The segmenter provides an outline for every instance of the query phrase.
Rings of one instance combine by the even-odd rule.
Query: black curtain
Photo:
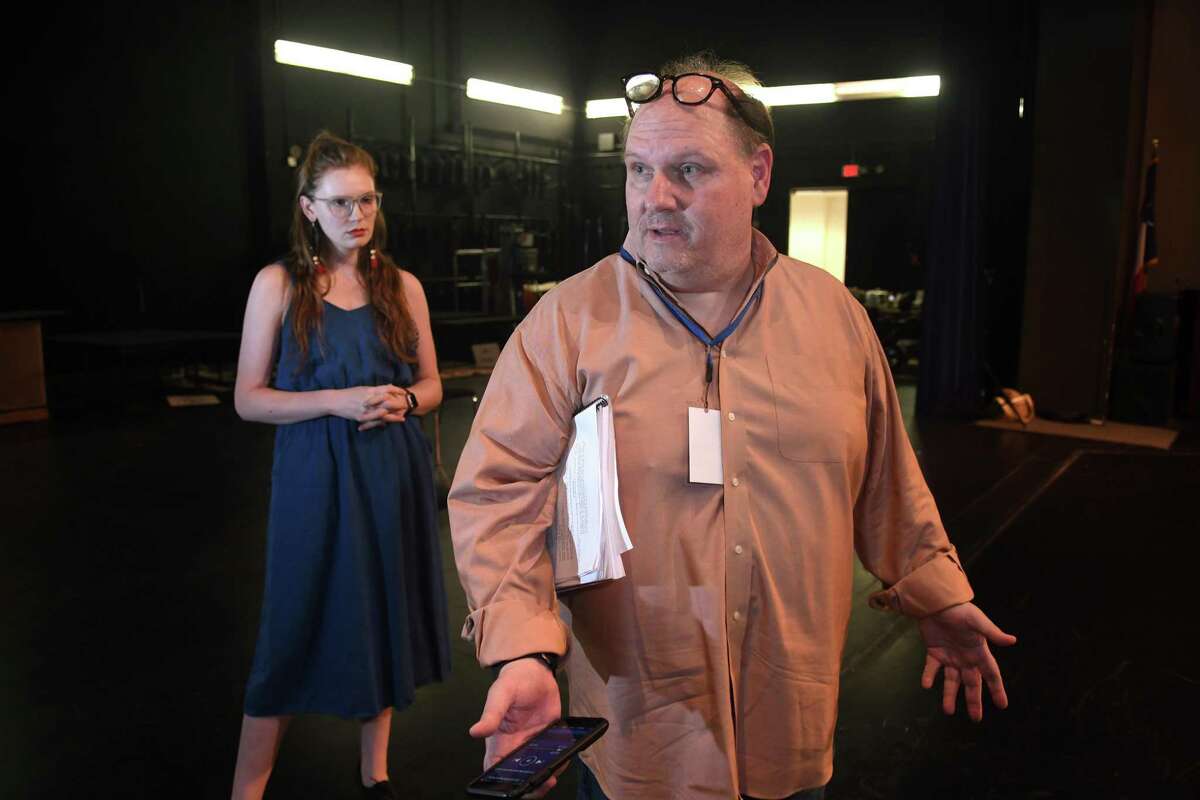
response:
[[[942,34],[942,84],[938,105],[920,373],[917,406],[919,414],[948,417],[972,417],[980,413],[998,370],[1001,383],[1011,381],[1019,339],[1028,203],[1028,115],[1018,116],[1020,99],[1031,109],[1033,63],[1028,49],[1032,2],[990,1],[973,3],[946,3]]]

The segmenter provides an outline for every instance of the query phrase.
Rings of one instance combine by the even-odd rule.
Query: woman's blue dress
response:
[[[438,534],[438,514],[429,444],[416,417],[360,433],[357,422],[332,416],[277,427],[268,528],[266,581],[259,634],[245,701],[245,712],[253,717],[316,713],[359,719],[373,717],[387,707],[404,708],[414,700],[416,686],[446,678],[450,670],[447,612]],[[414,382],[411,367],[392,356],[377,334],[372,306],[346,310],[325,302],[322,334],[314,334],[307,364],[302,366],[289,315],[282,325],[276,389],[302,391],[392,384],[401,388]]]

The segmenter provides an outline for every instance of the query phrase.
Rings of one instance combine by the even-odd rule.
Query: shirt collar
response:
[[[760,286],[765,280],[767,274],[778,262],[779,252],[766,236],[759,229],[752,229],[751,246],[751,261],[755,274],[755,278],[748,290],[744,299],[735,316],[753,299]],[[676,297],[657,277],[650,267],[641,260],[640,255],[631,249],[632,239],[632,232],[629,232],[621,248],[635,258],[636,263],[630,266],[635,268],[643,280],[655,282],[677,305],[681,305]],[[623,262],[627,261],[619,255],[617,256]]]

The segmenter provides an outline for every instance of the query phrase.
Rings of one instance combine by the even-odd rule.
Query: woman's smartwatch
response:
[[[409,405],[408,410],[413,411],[418,407],[419,403],[417,396],[411,391],[407,389],[404,389]]]

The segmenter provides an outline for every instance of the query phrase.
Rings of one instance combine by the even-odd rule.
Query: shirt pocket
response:
[[[841,463],[854,460],[866,446],[865,391],[861,374],[856,375],[853,368],[825,357],[786,353],[768,355],[767,360],[776,419],[778,448],[781,456],[792,461],[814,463]]]

